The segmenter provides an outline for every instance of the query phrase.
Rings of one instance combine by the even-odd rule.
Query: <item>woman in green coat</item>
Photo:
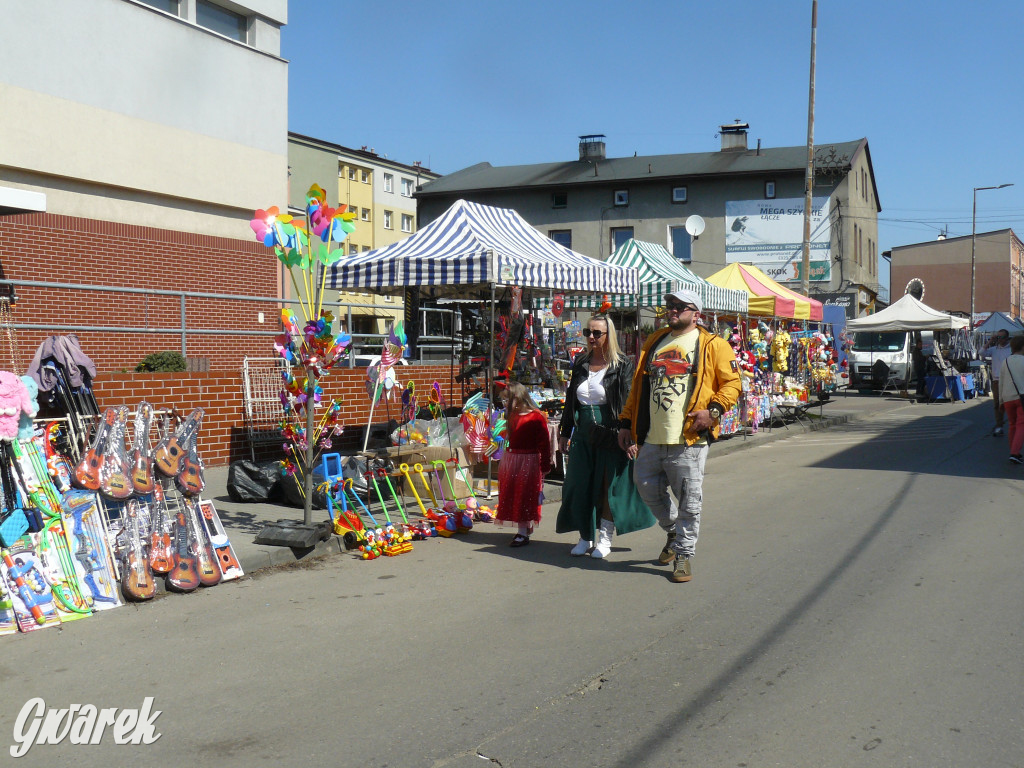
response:
[[[617,340],[614,323],[604,315],[594,315],[583,332],[588,342],[588,350],[578,356],[574,362],[559,430],[559,449],[564,455],[568,451],[561,506],[556,521],[556,533],[578,531],[580,539],[570,552],[574,557],[589,554],[595,558],[606,558],[610,552],[613,533],[623,534],[653,526],[657,520],[637,493],[632,477],[632,462],[617,444],[617,418],[627,398],[634,373],[633,363],[621,353]]]

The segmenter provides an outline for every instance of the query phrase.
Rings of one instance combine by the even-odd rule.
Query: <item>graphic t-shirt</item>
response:
[[[696,378],[696,369],[693,364],[700,329],[695,328],[678,336],[669,333],[661,339],[649,358],[648,369],[651,385],[650,416],[650,428],[645,441],[659,445],[676,445],[684,443],[683,430],[689,402]],[[706,442],[702,437],[698,444]]]

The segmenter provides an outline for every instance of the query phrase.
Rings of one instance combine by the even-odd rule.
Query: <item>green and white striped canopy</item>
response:
[[[742,291],[723,288],[707,282],[684,266],[661,245],[630,239],[624,243],[607,259],[607,263],[619,266],[636,268],[640,283],[639,300],[642,307],[662,306],[666,294],[685,288],[696,291],[702,298],[705,312],[719,312],[745,314],[748,310],[748,294]],[[566,305],[571,308],[598,308],[602,302],[602,295],[592,295],[566,297]],[[613,308],[633,307],[637,306],[637,295],[627,294],[609,295]]]

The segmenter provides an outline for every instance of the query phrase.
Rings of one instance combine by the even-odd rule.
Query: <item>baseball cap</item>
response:
[[[666,300],[670,298],[682,303],[689,304],[695,306],[698,312],[703,312],[703,306],[702,300],[698,293],[689,289],[681,289],[676,292],[664,295]]]

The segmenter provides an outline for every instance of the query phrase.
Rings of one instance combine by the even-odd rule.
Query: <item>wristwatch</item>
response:
[[[713,419],[717,421],[721,418],[723,411],[722,407],[717,403],[712,402],[708,407],[708,410]]]

